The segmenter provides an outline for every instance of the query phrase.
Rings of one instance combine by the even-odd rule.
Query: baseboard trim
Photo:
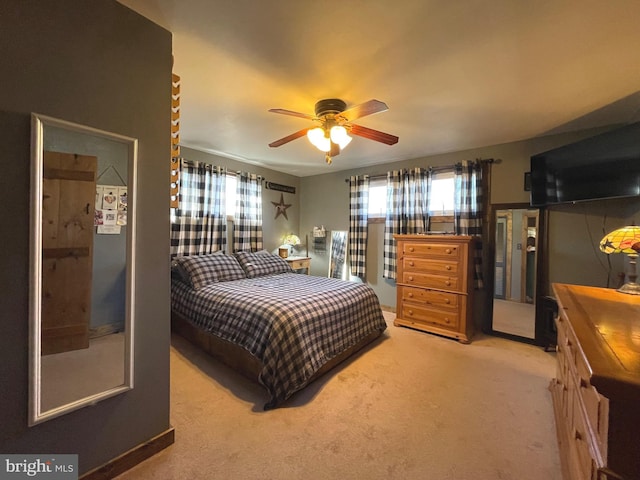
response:
[[[147,441],[137,446],[97,468],[88,472],[80,477],[80,480],[109,480],[121,474],[154,455],[175,442],[175,432],[173,426],[167,430]]]
[[[396,308],[391,306],[381,304],[381,310],[393,313],[396,313]]]

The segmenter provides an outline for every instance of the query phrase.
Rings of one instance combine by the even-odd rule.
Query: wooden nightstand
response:
[[[311,257],[299,257],[291,256],[284,259],[289,263],[292,268],[295,271],[302,269],[306,269],[306,274],[309,275],[310,271]]]

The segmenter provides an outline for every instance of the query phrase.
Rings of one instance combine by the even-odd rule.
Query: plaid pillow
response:
[[[246,278],[245,273],[235,257],[228,255],[215,253],[214,254],[177,257],[176,262],[181,270],[196,291],[212,283],[243,279]]]
[[[253,278],[266,275],[289,272],[293,272],[291,266],[284,260],[280,257],[264,251],[254,253],[243,251],[235,254],[240,264],[246,273],[246,278]]]

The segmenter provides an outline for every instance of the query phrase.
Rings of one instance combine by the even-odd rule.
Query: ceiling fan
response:
[[[339,154],[341,150],[345,148],[351,140],[349,133],[358,136],[390,145],[396,144],[400,138],[396,136],[351,123],[352,121],[365,116],[386,111],[389,107],[383,102],[373,99],[347,109],[345,102],[339,99],[322,99],[315,104],[315,116],[283,109],[270,109],[269,112],[299,117],[316,122],[319,126],[305,128],[269,144],[270,147],[278,147],[306,135],[312,144],[325,153],[325,159],[330,165],[333,157]]]

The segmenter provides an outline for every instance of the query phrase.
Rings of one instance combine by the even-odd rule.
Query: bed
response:
[[[269,397],[265,410],[279,406],[292,395],[381,335],[387,327],[377,297],[367,284],[294,273],[288,263],[276,255],[264,252],[241,252],[234,255],[215,254],[174,258],[172,270],[172,329],[250,379],[255,380],[265,388]]]

